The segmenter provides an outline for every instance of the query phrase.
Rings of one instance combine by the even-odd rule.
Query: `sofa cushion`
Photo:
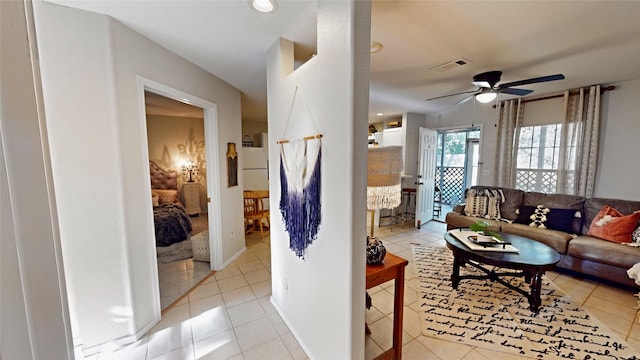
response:
[[[628,269],[640,261],[640,249],[624,244],[607,241],[594,237],[586,235],[581,235],[570,241],[567,254],[576,257],[588,260]]]
[[[581,233],[586,235],[592,222],[604,205],[609,205],[624,214],[630,214],[637,210],[640,210],[640,201],[634,201],[600,198],[590,198],[585,201],[584,206],[583,225]]]
[[[500,231],[500,227],[503,222],[477,217],[466,216],[462,214],[454,212],[449,212],[446,216],[447,229],[464,228],[468,228],[472,224],[480,220],[485,222],[489,224],[488,230],[498,232]]]
[[[498,187],[484,186],[477,185],[470,188],[475,189],[479,189],[483,188],[495,190],[501,190],[504,196],[504,201],[500,205],[500,214],[502,218],[512,221],[516,220],[518,216],[517,211],[522,204],[523,197],[524,195],[524,191],[516,189]]]
[[[515,223],[501,223],[502,225],[501,231],[507,233],[525,237],[545,244],[553,248],[560,253],[563,254],[567,252],[567,247],[570,241],[573,237],[566,232],[548,229],[531,227],[527,225]]]
[[[640,211],[627,215],[625,215],[608,205],[605,205],[593,220],[590,227],[588,235],[594,236],[605,240],[623,243],[632,243],[632,234],[638,225],[638,221],[640,220]]]
[[[584,197],[562,194],[547,194],[535,192],[525,192],[523,200],[523,205],[532,206],[543,205],[548,208],[565,209],[572,209],[581,212],[583,211],[583,206],[586,199]],[[581,234],[581,219],[582,215],[579,217],[574,218],[572,225],[572,230],[570,233]]]

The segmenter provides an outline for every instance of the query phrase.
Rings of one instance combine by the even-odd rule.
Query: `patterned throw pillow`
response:
[[[152,192],[153,196],[158,196],[159,198],[159,204],[170,203],[180,203],[177,190],[165,190],[153,189]]]
[[[546,223],[548,219],[547,215],[551,210],[543,205],[537,205],[530,217],[531,221],[529,224],[530,227],[547,228]]]
[[[605,205],[591,223],[589,229],[589,235],[591,235],[605,240],[622,243],[632,243],[632,234],[638,226],[638,222],[640,219],[640,212],[635,212],[626,216],[610,206]]]
[[[480,217],[497,220],[501,219],[500,205],[504,200],[504,195],[502,190],[486,189],[467,189],[465,192],[465,207],[464,212],[466,216]]]
[[[634,232],[632,234],[632,242],[635,243],[640,243],[640,226],[638,226]]]

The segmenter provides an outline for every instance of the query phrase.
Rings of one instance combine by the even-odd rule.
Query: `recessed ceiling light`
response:
[[[379,112],[375,115],[379,116],[383,116],[385,114],[381,112]]]
[[[248,0],[251,5],[255,10],[263,13],[267,13],[275,11],[277,8],[277,4],[276,0]]]
[[[375,53],[379,52],[383,49],[383,45],[381,43],[377,42],[372,42],[370,48],[370,53]]]

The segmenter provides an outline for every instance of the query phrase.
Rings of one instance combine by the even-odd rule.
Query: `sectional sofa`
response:
[[[590,234],[589,229],[594,219],[605,205],[609,205],[625,215],[640,210],[640,201],[634,201],[600,198],[589,198],[560,194],[548,194],[496,187],[474,186],[473,190],[500,190],[503,198],[499,205],[502,220],[489,219],[464,215],[464,205],[458,205],[446,215],[447,229],[466,227],[479,220],[484,220],[490,225],[489,230],[519,235],[541,242],[555,249],[562,257],[557,267],[597,277],[630,287],[637,288],[637,284],[627,275],[627,270],[640,261],[640,248],[631,246],[628,244],[605,240]],[[555,219],[558,220],[558,214],[563,214],[564,230],[533,227],[521,221],[520,210],[530,209],[539,205],[552,210],[546,214],[549,219],[556,214]],[[566,217],[567,212],[571,214],[569,218]]]

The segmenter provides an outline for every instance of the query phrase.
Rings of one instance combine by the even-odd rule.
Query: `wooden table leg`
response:
[[[459,284],[459,283],[461,260],[459,254],[454,251],[454,259],[452,273],[451,278],[452,284],[452,288],[456,290]]]
[[[397,269],[398,273],[395,279],[394,302],[394,311],[393,334],[393,339],[394,359],[401,360],[402,346],[403,318],[404,294],[404,287],[405,283],[404,279],[405,275],[404,267],[402,267]]]
[[[531,292],[529,300],[530,306],[530,310],[537,313],[541,304],[541,296],[542,272],[535,272],[532,279],[531,286]]]

